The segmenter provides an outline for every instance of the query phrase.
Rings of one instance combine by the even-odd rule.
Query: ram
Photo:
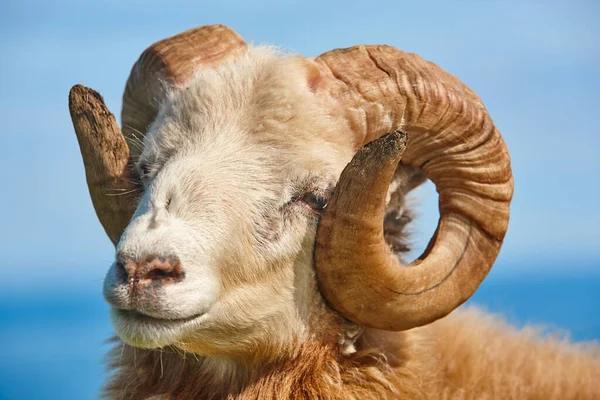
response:
[[[103,394],[114,399],[411,399],[439,398],[600,399],[600,356],[596,345],[572,344],[537,335],[528,329],[519,331],[476,309],[454,310],[473,294],[496,260],[507,229],[513,185],[509,154],[502,138],[477,95],[456,78],[418,56],[380,45],[333,50],[315,58],[305,58],[262,46],[248,47],[236,33],[221,25],[200,27],[158,42],[146,50],[133,67],[123,97],[122,132],[96,92],[79,85],[70,90],[70,110],[85,164],[87,181],[97,215],[116,248],[116,258],[105,279],[104,291],[118,339],[111,357],[113,375]],[[429,177],[439,192],[440,221],[425,253],[407,266],[401,260],[407,248],[405,227],[411,216],[405,205],[405,195]]]

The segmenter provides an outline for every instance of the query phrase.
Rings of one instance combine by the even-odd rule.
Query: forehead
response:
[[[239,161],[250,158],[269,158],[271,164],[279,160],[283,163],[293,161],[300,164],[343,163],[351,156],[349,144],[344,141],[338,122],[328,114],[317,96],[310,89],[307,83],[306,61],[294,56],[282,56],[270,48],[253,48],[245,55],[218,68],[200,70],[185,85],[173,91],[163,105],[148,135],[146,157],[169,157],[175,154],[194,155],[213,153],[236,155],[246,154]]]

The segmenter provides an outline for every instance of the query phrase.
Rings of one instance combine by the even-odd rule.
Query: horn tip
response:
[[[72,114],[79,114],[85,109],[93,108],[97,104],[101,105],[103,108],[107,108],[104,105],[104,100],[100,93],[81,84],[76,84],[70,89],[69,94],[69,108]]]
[[[377,152],[381,152],[382,155],[403,154],[405,150],[408,143],[408,133],[398,130],[392,132],[384,135],[377,139],[372,141],[363,147],[362,151],[366,151],[368,152],[372,149],[377,149]]]

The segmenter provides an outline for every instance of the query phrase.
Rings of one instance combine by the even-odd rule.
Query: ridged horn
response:
[[[320,290],[330,305],[347,318],[360,324],[386,330],[404,330],[427,324],[448,314],[471,296],[488,273],[498,254],[508,226],[510,201],[514,192],[509,153],[502,138],[477,95],[453,76],[416,55],[402,52],[392,47],[379,45],[333,50],[314,59],[322,74],[319,92],[348,122],[349,138],[356,149],[373,142],[359,151],[341,175],[336,191],[320,222],[317,237],[315,260]],[[399,161],[422,169],[435,184],[439,195],[440,218],[437,229],[423,255],[406,267],[402,265],[384,241],[383,226],[386,192]]]
[[[136,192],[138,187],[128,164],[130,151],[113,114],[108,109],[99,93],[81,85],[74,85],[70,91],[69,96],[69,110],[80,148],[84,164],[88,189],[97,215],[107,235],[113,244],[117,243],[120,237],[136,207],[136,202],[132,201],[130,194]]]
[[[211,67],[238,55],[247,50],[247,45],[237,33],[223,25],[212,25],[194,28],[155,43],[143,52],[132,69],[124,90],[121,117],[124,137],[137,141],[146,132],[148,127],[157,114],[159,106],[170,89],[185,82],[198,67]],[[137,155],[136,150],[132,148],[133,156]]]
[[[131,172],[130,159],[139,155],[139,147],[127,144],[139,143],[158,111],[159,106],[168,90],[185,82],[197,68],[215,65],[246,50],[246,45],[238,34],[223,25],[212,25],[195,28],[155,43],[144,51],[133,67],[126,85],[123,97],[122,120],[123,130],[119,129],[114,117],[107,108],[100,94],[79,84],[72,88],[69,95],[69,107],[84,163],[88,187],[97,216],[113,244],[117,243],[137,206],[137,199],[131,196],[139,187],[139,182]]]

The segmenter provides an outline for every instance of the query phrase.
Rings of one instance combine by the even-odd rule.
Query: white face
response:
[[[141,347],[173,345],[202,354],[221,354],[225,352],[241,352],[253,342],[286,340],[303,333],[310,309],[306,297],[316,293],[312,264],[312,253],[319,209],[324,206],[341,171],[352,155],[351,147],[342,143],[337,128],[320,109],[305,80],[303,67],[292,60],[275,61],[254,56],[244,59],[220,72],[208,71],[201,73],[186,87],[172,94],[144,139],[144,148],[137,165],[145,189],[136,212],[117,246],[116,261],[107,272],[103,294],[112,307],[112,318],[117,334],[127,343]],[[268,83],[240,76],[240,71],[259,69]]]

